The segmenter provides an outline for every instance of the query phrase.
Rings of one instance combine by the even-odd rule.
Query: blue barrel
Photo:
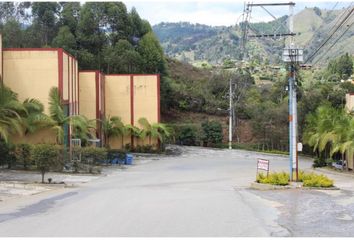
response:
[[[131,154],[126,154],[125,164],[128,165],[132,165],[133,161],[133,155]]]

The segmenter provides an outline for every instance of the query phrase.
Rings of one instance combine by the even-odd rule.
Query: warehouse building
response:
[[[129,124],[140,127],[138,123],[139,118],[145,117],[150,123],[160,123],[160,79],[158,74],[147,75],[143,74],[115,74],[105,75],[97,70],[79,70],[76,58],[60,48],[14,48],[2,49],[0,36],[0,78],[4,84],[17,93],[20,101],[30,98],[36,98],[44,104],[45,113],[49,115],[49,92],[52,87],[57,87],[67,116],[80,114],[85,116],[89,119],[98,119],[96,135],[102,145],[104,138],[101,123],[104,117],[119,116],[125,124]],[[29,136],[14,136],[14,142],[40,143],[55,143],[56,136],[53,130],[44,129]],[[122,138],[111,139],[111,148],[120,148],[127,144],[134,146],[147,144],[148,140],[138,140],[131,136],[126,136]],[[65,126],[64,143],[70,144],[71,134],[70,126]],[[151,140],[151,144],[156,144],[157,140]]]

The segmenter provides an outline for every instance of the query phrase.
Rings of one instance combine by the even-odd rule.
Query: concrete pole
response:
[[[294,69],[293,76],[293,81],[294,85],[293,92],[293,141],[294,145],[293,150],[294,151],[293,156],[293,169],[295,169],[296,173],[295,177],[295,181],[298,181],[298,150],[297,146],[298,140],[298,126],[297,107],[297,91],[295,83],[296,77],[295,73],[296,73]]]
[[[289,82],[289,159],[290,177],[290,181],[293,181],[293,171],[296,167],[296,165],[294,166],[297,153],[296,146],[297,146],[296,137],[296,118],[295,114],[296,108],[296,92],[294,92],[295,87],[294,84],[295,79],[294,78],[294,74],[293,63],[291,63],[289,71],[290,71]],[[289,5],[289,27],[290,33],[294,33],[293,24],[293,19],[294,5]],[[294,37],[290,35],[289,40],[289,44],[288,48],[290,49],[294,49]]]
[[[289,171],[290,181],[294,180],[293,179],[293,79],[291,73],[292,75],[292,67],[290,64],[289,69],[290,74],[289,79],[289,103]]]
[[[229,149],[232,149],[232,81],[230,77],[229,90]]]

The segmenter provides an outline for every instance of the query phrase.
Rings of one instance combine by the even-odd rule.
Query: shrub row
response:
[[[303,182],[303,186],[308,187],[333,187],[333,180],[330,179],[326,176],[322,174],[308,173],[303,172],[305,171],[301,171],[300,170],[298,178],[299,177],[298,181]],[[284,172],[276,173],[275,171],[274,173],[270,173],[267,177],[267,175],[263,173],[259,173],[257,176],[256,182],[260,183],[285,186],[284,185],[289,185],[289,174]]]
[[[200,124],[170,124],[169,127],[173,129],[173,136],[169,140],[170,143],[175,143],[180,145],[195,146],[209,146],[216,147],[222,143],[223,137],[223,132],[222,127],[220,123],[216,121],[206,121]]]

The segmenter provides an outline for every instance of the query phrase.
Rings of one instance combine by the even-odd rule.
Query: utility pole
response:
[[[229,89],[229,149],[232,149],[232,126],[233,122],[232,117],[232,101],[233,97],[232,88],[232,78],[230,78]]]
[[[287,45],[283,51],[283,60],[285,63],[289,63],[289,76],[288,80],[289,102],[289,159],[290,181],[293,181],[293,172],[295,169],[296,175],[296,182],[298,179],[298,151],[297,147],[298,143],[297,122],[297,107],[296,84],[295,77],[296,79],[296,68],[295,64],[303,61],[303,50],[296,47],[295,44],[294,37],[295,35],[293,25],[294,20],[293,16],[294,14],[294,10],[295,2],[291,2],[287,3],[271,3],[247,4],[247,11],[250,12],[249,7],[261,7],[269,14],[274,18],[276,18],[264,7],[279,6],[289,6],[289,13],[288,26],[283,25],[289,31],[286,33],[279,33],[275,31],[272,33],[260,33],[251,27],[246,20],[245,25],[252,30],[255,34],[242,37],[246,40],[248,36],[249,37],[256,38],[265,38],[284,37],[288,37]],[[246,36],[247,34],[247,29],[243,31]]]

